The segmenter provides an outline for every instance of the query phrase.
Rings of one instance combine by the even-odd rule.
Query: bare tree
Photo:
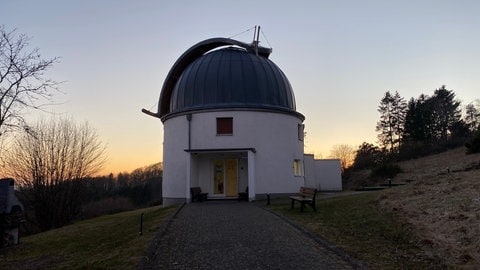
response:
[[[480,100],[477,99],[475,102],[472,102],[466,105],[465,112],[464,120],[470,131],[470,132],[474,133],[476,131],[480,128]]]
[[[98,137],[96,132],[86,123],[82,124],[75,124],[72,119],[55,118],[49,121],[40,121],[34,128],[29,128],[28,132],[22,133],[15,139],[5,158],[6,170],[9,176],[16,179],[21,185],[28,203],[34,210],[36,220],[40,229],[45,230],[67,224],[79,213],[81,204],[81,180],[98,172],[102,167],[105,161],[105,147]]]
[[[52,92],[57,87],[58,83],[52,80],[44,78],[45,73],[59,58],[54,58],[45,60],[41,56],[38,49],[29,49],[29,42],[30,38],[22,34],[16,34],[15,30],[11,31],[7,31],[4,26],[0,25],[0,136],[8,132],[19,128],[23,129],[25,122],[23,117],[25,109],[39,109],[50,100]]]
[[[353,146],[346,144],[338,144],[333,146],[329,156],[332,158],[336,158],[340,159],[342,172],[344,172],[346,168],[350,167],[353,163],[355,156],[355,149]]]

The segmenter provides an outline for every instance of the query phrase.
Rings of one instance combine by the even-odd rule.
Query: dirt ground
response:
[[[480,154],[466,155],[463,147],[451,151],[419,159],[401,162],[399,164],[404,172],[396,176],[392,181],[397,182],[407,182],[405,186],[395,187],[382,192],[380,196],[380,204],[386,211],[393,212],[400,216],[402,220],[418,229],[418,244],[425,252],[421,255],[437,262],[439,266],[451,266],[464,269],[480,269]]]

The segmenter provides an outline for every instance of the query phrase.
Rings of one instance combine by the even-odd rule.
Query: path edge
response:
[[[368,268],[364,263],[348,254],[348,253],[341,248],[331,243],[325,239],[311,231],[301,224],[292,220],[287,217],[268,208],[264,206],[255,203],[254,205],[278,217],[304,234],[319,244],[326,249],[330,250],[344,259],[354,267],[357,269],[367,270]]]
[[[153,265],[154,258],[160,245],[161,240],[166,233],[170,226],[173,220],[183,208],[187,203],[183,203],[178,206],[176,210],[167,217],[165,222],[163,222],[159,229],[157,233],[150,244],[145,254],[141,259],[138,264],[136,268],[137,270],[152,269]]]

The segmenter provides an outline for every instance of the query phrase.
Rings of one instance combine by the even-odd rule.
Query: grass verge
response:
[[[290,209],[290,200],[286,197],[272,200],[269,208],[302,225],[322,238],[342,249],[349,254],[363,262],[371,269],[423,269],[428,268],[428,263],[418,256],[421,252],[420,248],[415,245],[415,234],[411,227],[398,220],[393,214],[382,212],[377,202],[378,192],[367,193],[323,199],[317,195],[317,213],[307,207],[304,212],[300,213],[298,203],[295,209]]]
[[[137,264],[146,251],[148,247],[162,223],[175,209],[174,207],[164,209],[159,206],[100,217],[79,222],[72,225],[26,237],[21,239],[21,244],[12,248],[0,250],[0,269],[134,269]],[[143,235],[139,235],[141,213],[144,213]]]

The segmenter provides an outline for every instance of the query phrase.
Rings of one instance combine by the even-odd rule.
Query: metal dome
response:
[[[221,38],[216,38],[201,42],[191,48],[180,57],[170,71],[165,81],[160,98],[158,111],[156,114],[144,111],[149,114],[164,120],[170,116],[193,111],[219,109],[249,109],[273,111],[292,114],[304,119],[303,115],[297,112],[293,90],[287,78],[277,65],[268,59],[271,49],[261,47],[257,47],[234,40]],[[234,44],[235,47],[217,48]]]

